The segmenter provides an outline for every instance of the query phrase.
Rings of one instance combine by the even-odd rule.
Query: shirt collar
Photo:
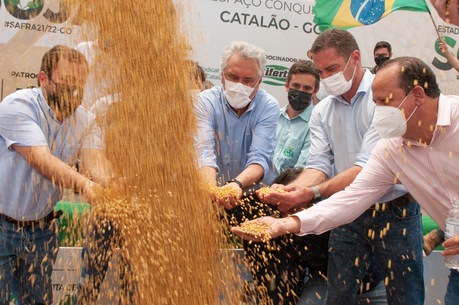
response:
[[[282,108],[281,111],[281,115],[283,115],[286,119],[291,120],[298,118],[301,118],[303,121],[308,122],[310,118],[310,113],[311,113],[314,106],[311,99],[311,104],[302,112],[297,116],[291,119],[288,115],[287,112],[287,105]]]
[[[451,103],[444,94],[440,94],[439,101],[438,111],[437,120],[437,126],[450,126],[451,124]]]
[[[368,69],[365,69],[365,71],[364,75],[354,96],[351,100],[351,105],[358,100],[359,100],[359,96],[362,94],[366,94],[371,91],[371,84],[375,75],[371,73]],[[339,96],[334,96],[332,97],[339,101],[348,105],[349,103],[343,99],[341,95]]]
[[[451,125],[451,102],[445,95],[441,94],[440,93],[438,106],[437,121],[436,126],[434,131],[432,141],[434,140],[435,136],[435,135],[438,131],[438,126],[442,126],[442,127]],[[420,146],[424,146],[424,144],[419,143],[416,141],[411,140],[400,137],[399,142],[397,141],[398,146],[402,146],[404,143],[406,144],[410,143],[411,145]]]
[[[41,107],[45,113],[47,113],[46,112],[50,114],[50,116],[54,118],[55,114],[53,110],[49,105],[44,97],[44,95],[42,89],[43,88],[37,88],[39,97],[38,100],[41,106]]]

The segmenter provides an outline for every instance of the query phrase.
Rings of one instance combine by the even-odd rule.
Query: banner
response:
[[[307,0],[174,0],[181,19],[181,27],[176,29],[188,37],[190,45],[190,58],[199,62],[204,68],[210,81],[220,86],[220,58],[224,47],[234,40],[245,40],[266,50],[267,58],[267,66],[261,87],[277,98],[281,106],[287,104],[287,97],[284,85],[287,72],[291,65],[299,59],[305,59],[307,52],[320,31],[318,25],[313,22],[315,1]],[[73,13],[64,0],[0,0],[0,65],[0,99],[18,89],[37,85],[37,75],[39,71],[41,58],[45,51],[56,44],[64,44],[74,48],[82,39],[82,28],[71,25]],[[435,28],[428,14],[399,10],[393,12],[374,24],[348,29],[356,38],[361,50],[363,66],[374,67],[373,52],[374,45],[379,41],[384,40],[392,44],[393,56],[416,56],[429,64],[436,74],[443,92],[449,94],[459,94],[458,73],[451,66],[438,48],[436,28],[445,39],[454,54],[459,55],[459,28],[445,23],[439,18],[429,1],[428,5],[435,21]],[[107,19],[111,15],[107,11]]]
[[[0,20],[1,24],[0,37],[0,64],[2,68],[0,71],[0,95],[1,99],[18,89],[29,87],[37,86],[37,75],[40,68],[41,58],[46,51],[52,46],[56,44],[65,44],[73,47],[75,34],[74,28],[68,22],[71,13],[64,0],[52,0],[48,1],[42,0],[31,1],[25,0],[0,0]]]
[[[210,80],[216,85],[220,85],[220,57],[224,47],[234,40],[245,40],[266,50],[268,62],[261,88],[265,89],[277,98],[281,106],[287,104],[287,95],[283,85],[289,67],[299,59],[307,59],[306,55],[314,40],[320,32],[319,27],[313,20],[316,1],[283,0],[176,0],[177,5],[184,13],[182,29],[190,39],[190,56],[199,62],[205,69]],[[418,57],[428,64],[436,74],[442,91],[447,94],[459,94],[458,72],[453,69],[439,49],[436,29],[444,36],[453,53],[459,57],[459,28],[444,23],[439,17],[429,1],[428,5],[435,21],[435,27],[428,14],[402,10],[396,10],[374,24],[349,29],[358,42],[362,56],[362,64],[366,67],[374,67],[373,49],[376,43],[383,40],[392,44],[393,56],[413,56]],[[401,9],[396,4],[419,3],[424,5],[425,1],[410,1],[390,0],[394,7]]]

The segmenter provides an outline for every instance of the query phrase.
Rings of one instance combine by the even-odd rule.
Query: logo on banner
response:
[[[4,2],[7,10],[11,15],[18,19],[24,20],[28,20],[34,18],[40,13],[43,8],[43,2],[40,0],[31,1],[9,0],[5,0]]]
[[[453,69],[453,67],[448,61],[445,54],[440,49],[438,40],[436,38],[435,43],[435,49],[440,58],[436,57],[433,58],[432,64],[434,67],[440,70],[447,71]],[[448,46],[449,48],[453,49],[456,47],[457,41],[451,37],[447,36],[443,36],[443,38],[442,38]],[[457,51],[455,55],[457,59],[458,57],[459,59],[459,51]],[[459,75],[458,78],[459,80]]]
[[[10,15],[17,19],[24,20],[30,20],[36,17],[41,14],[44,8],[44,0],[4,0],[5,7]],[[59,6],[60,8],[58,12],[52,12],[49,8],[43,13],[43,17],[50,22],[55,23],[63,23],[68,19],[69,15],[69,10],[66,1],[59,1]],[[0,4],[1,7],[1,1]]]
[[[276,65],[267,65],[266,68],[263,79],[263,83],[266,84],[276,86],[285,86],[285,84],[289,68],[284,66]]]

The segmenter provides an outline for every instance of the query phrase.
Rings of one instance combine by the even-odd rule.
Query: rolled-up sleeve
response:
[[[38,111],[32,104],[28,103],[26,99],[14,98],[8,103],[5,102],[0,104],[0,135],[4,140],[8,148],[11,149],[11,145],[16,144],[22,146],[47,146],[48,142],[44,134],[39,125]]]
[[[277,101],[273,99],[266,106],[264,110],[264,115],[257,122],[254,127],[253,132],[252,144],[251,144],[249,152],[247,156],[247,166],[251,164],[258,164],[263,167],[265,173],[272,171],[272,161],[274,150],[276,143],[276,129],[280,111]]]
[[[306,168],[311,168],[319,170],[326,174],[330,178],[332,174],[331,171],[334,158],[333,152],[330,145],[330,141],[326,130],[322,124],[321,115],[319,111],[315,108],[312,113],[309,125],[311,142],[310,149],[310,153]]]
[[[213,107],[206,95],[200,93],[194,104],[194,110],[197,121],[197,131],[194,137],[194,143],[197,156],[198,168],[206,166],[212,167],[219,170],[217,163],[215,149],[216,145],[215,138],[215,127],[213,111]]]
[[[360,150],[356,155],[356,160],[354,164],[363,168],[369,159],[372,151],[380,139],[380,137],[378,133],[372,125],[365,134],[363,138],[362,143]]]

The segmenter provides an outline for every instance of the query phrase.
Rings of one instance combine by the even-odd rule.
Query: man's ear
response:
[[[419,106],[423,105],[426,96],[424,88],[420,85],[416,86],[412,89],[412,94],[413,94],[415,98],[415,102],[416,106]]]
[[[48,80],[48,77],[44,71],[40,71],[38,74],[38,79],[40,87],[42,87],[42,86],[47,84]]]

